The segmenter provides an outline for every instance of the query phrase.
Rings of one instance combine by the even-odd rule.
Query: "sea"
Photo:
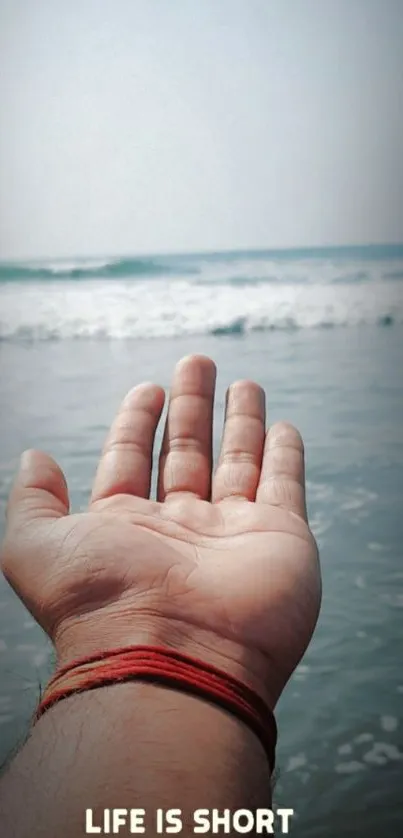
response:
[[[314,639],[281,698],[277,710],[279,737],[274,805],[294,809],[289,834],[306,838],[379,838],[380,833],[397,838],[403,833],[403,245],[357,247],[53,260],[0,264],[0,508],[2,533],[6,501],[21,451],[29,446],[44,449],[57,459],[68,478],[73,510],[85,509],[104,437],[122,397],[134,384],[150,379],[168,388],[174,363],[189,353],[205,353],[216,361],[218,372],[214,450],[218,452],[226,386],[238,378],[253,378],[266,389],[269,423],[284,418],[299,427],[306,445],[308,506],[311,526],[319,544],[323,578],[323,606]],[[41,631],[3,579],[0,583],[0,759],[4,764],[24,740],[39,694],[51,670],[51,650]]]

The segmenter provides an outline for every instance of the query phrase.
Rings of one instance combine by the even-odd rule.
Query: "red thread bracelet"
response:
[[[277,728],[273,713],[257,693],[231,676],[202,661],[167,648],[140,646],[134,646],[102,652],[75,661],[59,669],[49,683],[37,710],[35,722],[51,707],[61,700],[74,694],[104,686],[135,679],[157,683],[196,695],[212,702],[231,712],[252,729],[260,740],[268,756],[271,773],[274,769]]]

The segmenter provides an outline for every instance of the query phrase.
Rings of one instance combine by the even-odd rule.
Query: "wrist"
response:
[[[238,680],[261,697],[272,712],[282,689],[278,675],[259,652],[247,648],[226,638],[219,637],[214,632],[192,626],[187,623],[162,616],[136,615],[135,620],[132,615],[118,613],[105,619],[92,614],[65,623],[57,630],[53,639],[57,656],[57,669],[70,665],[74,661],[96,654],[126,647],[142,646],[163,647],[200,660]]]
[[[210,701],[160,685],[138,682],[126,682],[107,686],[91,691],[76,694],[55,705],[38,721],[35,730],[46,742],[51,728],[56,737],[66,735],[73,750],[75,738],[82,754],[84,788],[91,782],[86,771],[87,762],[93,761],[95,753],[101,763],[108,753],[108,771],[113,771],[113,762],[116,761],[116,770],[127,777],[129,789],[135,787],[137,776],[142,776],[142,798],[150,805],[161,785],[161,773],[170,767],[165,788],[167,798],[157,804],[161,806],[178,806],[178,791],[185,786],[191,793],[192,804],[197,809],[202,804],[212,806],[223,804],[223,789],[226,795],[245,796],[244,805],[267,805],[270,794],[270,770],[266,752],[259,739],[252,730],[235,716]],[[128,749],[128,731],[131,745]],[[118,801],[116,805],[126,805]]]
[[[39,721],[3,781],[0,804],[3,821],[15,835],[46,838],[59,834],[72,838],[84,833],[85,811],[91,807],[97,819],[105,808],[145,809],[147,833],[155,834],[156,809],[181,809],[184,836],[194,834],[192,814],[201,807],[211,810],[266,809],[271,807],[271,789],[266,755],[258,739],[248,727],[216,706],[189,695],[147,683],[129,682],[74,695],[51,708]]]

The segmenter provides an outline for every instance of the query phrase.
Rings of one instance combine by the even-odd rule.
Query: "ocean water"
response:
[[[217,455],[226,385],[237,378],[252,377],[266,389],[270,422],[282,418],[297,424],[306,442],[309,518],[320,547],[324,587],[322,612],[313,642],[280,701],[277,712],[279,735],[276,803],[296,810],[291,834],[316,838],[378,838],[381,829],[391,838],[400,838],[403,827],[403,667],[402,662],[403,600],[403,246],[284,252],[198,255],[126,259],[97,259],[0,266],[0,400],[1,408],[0,497],[2,530],[6,499],[21,450],[29,446],[47,449],[61,464],[68,478],[73,509],[85,508],[104,436],[124,393],[138,381],[152,379],[168,388],[173,365],[182,355],[198,351],[212,356],[218,365],[217,405],[213,444]],[[0,583],[0,761],[23,739],[41,687],[50,672],[50,650],[41,632],[2,579]]]

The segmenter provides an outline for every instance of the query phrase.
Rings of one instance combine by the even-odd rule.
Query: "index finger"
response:
[[[105,444],[94,482],[91,503],[122,493],[148,498],[150,491],[154,437],[164,404],[165,394],[162,388],[150,383],[144,383],[131,390],[125,398],[113,423]]]

